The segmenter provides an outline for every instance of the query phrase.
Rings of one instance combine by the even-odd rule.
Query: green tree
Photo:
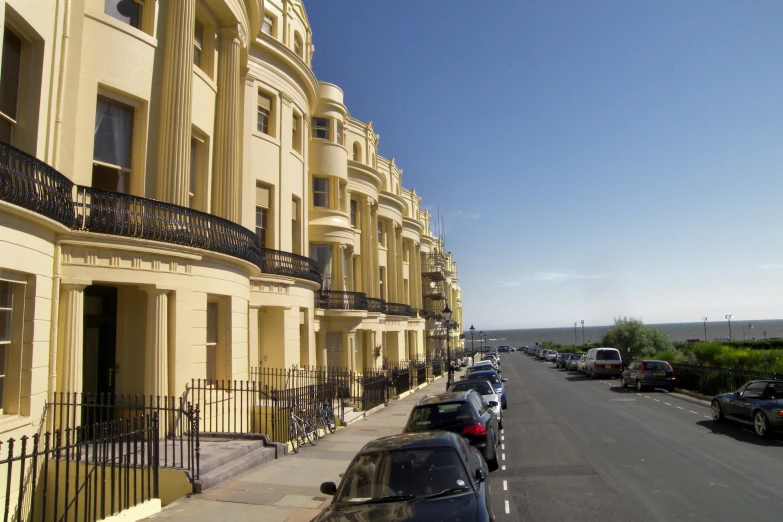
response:
[[[668,336],[662,331],[647,327],[640,319],[626,318],[616,318],[614,326],[607,331],[602,340],[602,346],[618,348],[623,358],[653,357],[656,353],[668,350],[675,350]]]

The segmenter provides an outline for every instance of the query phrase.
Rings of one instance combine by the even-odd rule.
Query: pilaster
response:
[[[168,290],[149,288],[147,292],[147,315],[145,357],[144,394],[154,397],[170,395],[168,381],[169,356],[168,335]]]
[[[83,358],[84,290],[87,285],[77,284],[61,284],[60,291],[59,323],[60,327],[59,338],[60,353],[58,358],[60,366],[57,390],[59,392],[83,392]]]
[[[162,87],[158,161],[157,166],[157,198],[165,202],[185,206],[189,205],[190,150],[191,136],[191,108],[193,61],[193,47],[195,12],[195,0],[178,0],[162,3],[163,8],[167,9]]]

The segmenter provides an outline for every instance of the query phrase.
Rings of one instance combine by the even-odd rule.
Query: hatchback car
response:
[[[474,372],[465,378],[471,380],[476,379],[489,381],[501,399],[501,405],[503,409],[507,408],[506,390],[504,384],[508,380],[500,377],[498,373],[493,370],[486,370],[482,371]]]
[[[354,458],[344,475],[339,487],[333,482],[323,482],[319,490],[324,494],[333,496],[332,502],[313,520],[317,522],[355,520],[375,520],[414,521],[449,520],[494,521],[486,463],[478,451],[467,444],[463,438],[453,433],[441,431],[432,431],[407,435],[396,435],[380,438],[366,444]]]
[[[712,417],[717,422],[723,422],[729,420],[751,425],[758,436],[766,437],[773,431],[783,431],[783,380],[763,380],[748,382],[736,392],[717,395],[713,399],[711,405]]]
[[[499,430],[497,420],[491,408],[495,405],[486,402],[480,394],[473,390],[461,392],[448,392],[424,398],[412,409],[405,427],[402,433],[416,433],[425,431],[442,430],[456,433],[468,439],[471,445],[477,448],[481,452],[492,471],[498,469],[498,456],[496,451],[499,439],[498,434]]]
[[[496,406],[491,407],[497,419],[499,428],[503,429],[503,423],[501,403],[502,401],[500,396],[489,381],[483,381],[476,379],[468,379],[452,384],[447,391],[452,392],[466,391],[472,389],[481,394],[488,404],[495,402]]]
[[[577,371],[578,362],[581,358],[581,354],[570,354],[565,363],[565,368],[570,371]]]
[[[554,362],[558,354],[558,352],[554,350],[548,350],[545,356],[545,360],[548,362]]]
[[[629,385],[635,386],[638,392],[650,387],[658,387],[673,391],[676,384],[676,380],[673,369],[669,363],[665,361],[651,360],[633,360],[622,373],[620,379],[620,386],[624,388]]]

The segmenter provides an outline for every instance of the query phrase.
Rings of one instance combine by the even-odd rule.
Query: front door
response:
[[[93,285],[86,288],[84,292],[84,346],[83,369],[83,391],[87,394],[113,394],[115,389],[116,349],[117,305],[117,288]]]

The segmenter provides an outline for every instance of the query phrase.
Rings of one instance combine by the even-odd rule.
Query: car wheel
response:
[[[503,429],[504,427],[502,416],[501,417],[499,420],[499,424],[498,422],[499,429]]]
[[[712,417],[715,422],[721,423],[725,421],[725,418],[722,411],[720,404],[717,400],[712,400],[711,407]]]
[[[764,438],[768,436],[769,432],[766,415],[761,411],[757,411],[754,416],[754,427],[756,434],[760,437]]]
[[[487,463],[489,471],[495,471],[500,468],[499,467],[497,452],[495,451],[493,458],[489,461]]]
[[[642,392],[644,390],[644,386],[642,385],[641,381],[637,379],[636,384],[636,389],[638,392]]]

